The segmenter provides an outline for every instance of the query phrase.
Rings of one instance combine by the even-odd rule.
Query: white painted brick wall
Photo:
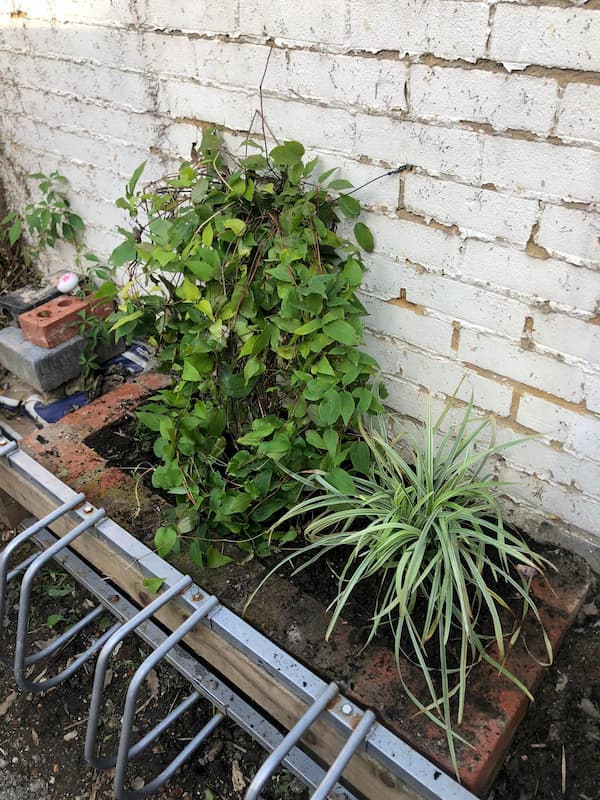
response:
[[[517,69],[533,64],[552,67],[572,68],[578,70],[600,70],[600,52],[598,45],[600,34],[600,13],[596,10],[588,10],[584,8],[541,6],[525,6],[518,4],[499,3],[495,8],[489,52],[489,58]]]
[[[440,58],[474,60],[484,55],[488,29],[488,6],[484,3],[455,2],[444,0],[380,0],[376,3],[366,0],[353,0],[349,3],[350,11],[350,43],[353,48],[375,51],[388,49],[398,51],[402,54],[412,54],[433,53]]]
[[[462,68],[433,67],[417,64],[410,70],[410,108],[416,116],[433,120],[441,120],[449,123],[464,121],[488,123],[496,130],[501,131],[508,129],[525,130],[544,136],[549,134],[553,125],[558,103],[558,85],[555,80],[527,76],[511,75],[485,70],[466,70]]]
[[[532,341],[554,351],[558,354],[570,354],[590,364],[597,364],[600,356],[600,325],[594,324],[587,320],[578,319],[561,314],[547,313],[535,314],[532,335]]]
[[[497,242],[487,242],[469,238],[464,245],[462,261],[457,269],[464,277],[496,287],[501,294],[518,293],[520,296],[591,312],[595,310],[600,302],[600,283],[597,273],[586,269],[575,269],[568,263],[555,259],[543,259],[531,257],[525,252]]]
[[[593,460],[597,460],[600,444],[600,419],[594,416],[580,413],[573,409],[564,407],[542,398],[531,395],[526,395],[521,399],[516,421],[547,437],[564,443],[566,448],[574,454],[579,454]]]
[[[415,166],[436,174],[442,173],[469,180],[478,180],[480,173],[481,136],[468,130],[440,127],[394,119],[388,117],[359,114],[356,118],[356,132],[355,151],[357,155],[369,157],[391,163]]]
[[[364,304],[369,313],[366,347],[380,360],[391,393],[389,402],[411,426],[425,415],[430,391],[435,415],[460,383],[459,400],[468,401],[472,390],[477,408],[497,417],[499,441],[540,433],[508,451],[497,469],[517,482],[510,514],[534,533],[561,539],[593,560],[589,543],[600,543],[596,514],[600,507],[600,225],[597,205],[600,198],[600,11],[595,4],[507,2],[499,0],[311,0],[304,3],[226,0],[218,4],[202,0],[8,0],[0,6],[0,171],[16,207],[29,201],[25,176],[32,171],[59,169],[71,181],[73,206],[87,221],[86,246],[105,257],[119,240],[113,226],[125,220],[113,203],[133,169],[145,159],[148,180],[174,169],[208,125],[222,126],[228,147],[237,150],[259,105],[258,87],[269,59],[262,90],[270,137],[300,139],[324,169],[337,166],[358,188],[375,241],[375,253],[366,256]],[[69,267],[70,248],[61,246],[43,262],[50,271]],[[260,137],[262,127],[255,117],[253,134]]]
[[[215,3],[210,0],[195,0],[191,3],[180,0],[140,0],[140,19],[146,23],[157,28],[178,31],[205,32],[229,32],[235,30],[237,23],[237,9],[235,3]]]
[[[494,136],[487,136],[484,141],[481,178],[484,183],[492,183],[498,187],[560,201],[593,202],[600,199],[600,151]]]
[[[581,83],[571,83],[566,86],[559,106],[559,115],[555,130],[557,136],[566,141],[589,143],[598,143],[600,139],[600,120],[598,116],[598,108],[600,108],[600,86]]]
[[[543,209],[536,238],[536,242],[552,254],[565,259],[574,264],[592,267],[597,267],[600,262],[600,215],[594,212],[547,204]]]
[[[276,3],[268,3],[263,0],[245,0],[240,5],[240,29],[242,33],[257,36],[276,37],[292,42],[301,42],[337,44],[343,44],[346,37],[346,26],[343,6],[336,0],[314,0],[301,6],[294,0],[280,0]]]
[[[544,391],[557,397],[577,403],[582,402],[584,397],[584,374],[581,367],[526,349],[521,349],[517,343],[479,331],[461,330],[458,355],[464,363],[475,365],[500,376],[504,376],[532,388],[544,387]]]
[[[473,234],[485,238],[501,238],[524,246],[528,240],[533,226],[539,214],[538,204],[535,200],[525,199],[491,190],[435,179],[423,175],[411,174],[406,177],[404,184],[404,204],[407,210],[427,218],[431,218],[448,225],[457,225],[465,235]]]

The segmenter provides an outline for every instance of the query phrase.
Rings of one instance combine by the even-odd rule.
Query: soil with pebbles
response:
[[[83,751],[94,667],[86,664],[70,681],[44,692],[32,694],[18,690],[10,669],[0,665],[0,800],[109,800],[112,796],[112,772],[96,771],[85,762]],[[168,784],[154,796],[171,800],[239,800],[266,755],[262,748],[232,723],[225,720]],[[33,647],[45,645],[71,621],[92,605],[91,598],[57,567],[43,572],[32,605],[30,636]],[[98,738],[103,755],[117,751],[124,694],[134,671],[150,651],[136,636],[125,640],[111,662]],[[164,768],[208,720],[214,709],[201,701],[132,764],[129,775],[131,788],[139,788]],[[138,701],[139,721],[137,735],[141,736],[162,718],[191,691],[189,685],[166,663],[150,673]],[[306,800],[308,792],[289,772],[282,770],[275,775],[263,796],[267,800]],[[4,629],[8,647],[13,640],[18,594],[16,586],[9,589],[7,620]],[[57,659],[57,668],[63,668],[77,651],[74,642]],[[96,635],[110,623],[101,617],[96,628],[86,634],[88,638]],[[11,534],[0,527],[0,550]],[[53,627],[54,615],[65,618]],[[39,665],[32,673],[37,677],[43,669]],[[56,668],[53,661],[47,675]]]

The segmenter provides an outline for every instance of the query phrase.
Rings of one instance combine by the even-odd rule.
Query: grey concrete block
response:
[[[43,392],[52,390],[77,377],[81,371],[79,359],[84,347],[83,337],[77,336],[54,348],[48,349],[42,348],[26,340],[19,328],[10,326],[0,331],[0,363],[4,368],[13,373],[38,390]],[[103,361],[124,350],[123,345],[116,345],[112,348],[99,353],[99,360]]]

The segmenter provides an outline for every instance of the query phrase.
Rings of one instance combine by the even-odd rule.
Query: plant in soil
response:
[[[23,219],[16,211],[9,211],[0,222],[0,241],[12,248],[19,247],[20,257],[28,269],[46,249],[55,247],[56,243],[61,240],[71,243],[76,247],[76,263],[81,266],[81,246],[78,239],[85,226],[82,218],[71,210],[69,201],[65,192],[68,182],[64,176],[55,171],[48,175],[37,173],[28,176],[38,181],[39,200],[26,205]]]
[[[335,232],[340,218],[355,219],[361,211],[347,180],[332,178],[333,170],[317,175],[317,159],[304,163],[304,148],[299,142],[285,142],[270,151],[236,160],[224,153],[221,139],[212,132],[206,132],[194,163],[184,163],[177,174],[138,191],[137,187],[144,165],[137,169],[117,205],[128,210],[134,221],[134,232],[122,231],[125,240],[112,252],[111,265],[116,269],[129,265],[130,278],[120,290],[115,282],[105,282],[100,294],[120,297],[120,307],[111,327],[118,337],[148,336],[158,347],[161,366],[175,376],[174,386],[158,393],[138,414],[139,420],[156,434],[154,453],[163,462],[153,473],[153,486],[169,491],[178,501],[175,518],[156,532],[155,543],[161,556],[178,547],[181,537],[191,539],[190,554],[199,565],[217,566],[229,559],[214,546],[216,539],[232,539],[249,551],[266,553],[269,543],[263,533],[273,520],[298,499],[299,485],[289,474],[311,469],[320,470],[331,484],[345,490],[352,484],[351,471],[368,471],[368,447],[354,432],[361,416],[381,411],[380,389],[370,382],[378,369],[375,361],[361,350],[364,309],[356,295],[364,269],[360,249],[373,249],[372,233],[361,222],[354,225],[355,243]],[[279,542],[290,540],[297,533],[291,528],[278,534]]]
[[[367,645],[383,625],[391,626],[396,660],[404,689],[420,711],[446,731],[451,759],[458,775],[455,739],[465,742],[453,728],[462,722],[469,670],[478,661],[485,660],[533,700],[525,685],[504,664],[508,650],[518,637],[526,614],[532,613],[541,626],[549,661],[552,657],[551,646],[528,588],[532,577],[550,563],[532,550],[520,535],[505,528],[498,500],[502,485],[489,474],[490,458],[517,442],[495,445],[492,419],[475,417],[470,402],[455,431],[441,432],[451,407],[451,401],[434,423],[429,409],[421,443],[388,436],[385,416],[368,428],[361,425],[362,438],[371,458],[366,476],[355,475],[344,487],[334,484],[322,470],[296,476],[310,495],[288,511],[277,524],[284,525],[294,518],[309,520],[304,533],[309,542],[285,558],[269,575],[299,555],[305,556],[294,574],[307,568],[340,547],[344,555],[327,633],[328,637],[360,583],[376,577],[378,587]],[[401,652],[420,668],[426,687],[426,697],[420,696],[402,679]],[[487,432],[490,440],[481,445]]]

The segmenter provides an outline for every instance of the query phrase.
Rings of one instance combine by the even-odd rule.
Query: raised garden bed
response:
[[[375,709],[381,722],[448,773],[452,773],[443,734],[422,716],[416,716],[398,680],[393,654],[381,641],[360,652],[361,634],[359,622],[353,617],[337,627],[328,644],[322,639],[329,619],[322,599],[311,596],[307,587],[277,575],[267,584],[250,607],[247,619],[277,644],[325,678],[339,682],[345,693],[362,706]],[[144,541],[150,542],[166,501],[149,491],[136,476],[114,465],[114,458],[103,456],[89,446],[102,439],[102,428],[118,440],[118,425],[145,397],[163,385],[164,377],[148,374],[135,382],[125,385],[66,417],[61,423],[29,436],[22,445],[41,463],[72,487],[85,493],[92,502],[105,507],[109,515]],[[483,795],[489,789],[517,726],[527,710],[527,699],[510,683],[484,665],[477,666],[471,675],[468,705],[460,732],[474,747],[459,750],[460,778],[473,793]],[[566,554],[560,556],[559,570],[552,579],[552,590],[534,581],[533,591],[555,652],[585,597],[589,584],[587,574]],[[256,559],[229,564],[218,570],[199,571],[182,555],[175,565],[192,575],[199,585],[218,596],[224,604],[238,613],[267,567]],[[535,691],[545,671],[521,643],[510,652],[509,665],[531,691]],[[534,625],[524,639],[531,654],[544,655]],[[418,680],[415,669],[407,663],[404,669]],[[124,456],[120,466],[133,467]]]

